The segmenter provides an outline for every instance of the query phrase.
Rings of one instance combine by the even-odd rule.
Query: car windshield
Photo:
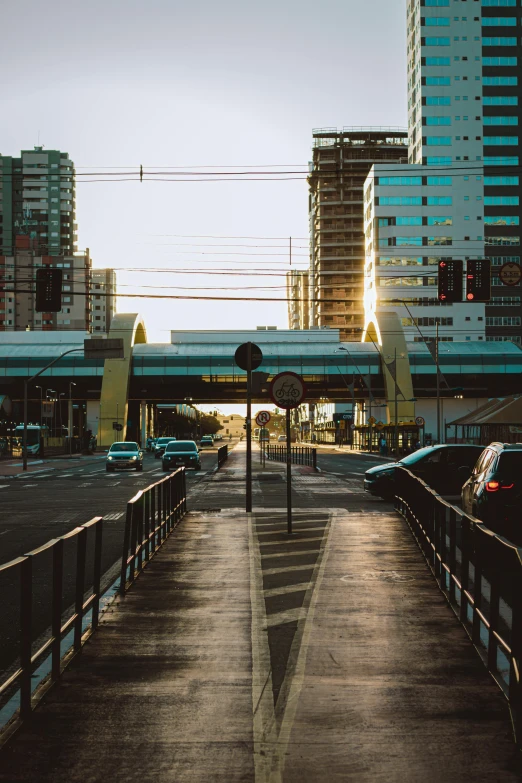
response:
[[[425,458],[427,455],[435,453],[432,447],[424,447],[401,459],[399,463],[406,465],[412,465]]]
[[[522,451],[514,451],[512,452],[505,452],[501,454],[497,470],[500,474],[501,477],[506,477],[512,479],[522,476]]]
[[[158,444],[167,444],[175,440],[175,438],[165,437],[160,437],[162,438],[158,438],[156,442]]]
[[[176,442],[171,442],[166,449],[166,453],[179,452],[198,451],[195,443],[191,441],[184,442],[182,441],[178,441]]]
[[[136,442],[122,442],[113,444],[110,448],[110,452],[121,452],[136,451],[138,450],[138,446]]]

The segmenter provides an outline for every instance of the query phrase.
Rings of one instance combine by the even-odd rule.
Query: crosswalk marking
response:
[[[117,520],[123,517],[125,512],[121,511],[123,512],[112,512],[108,514],[103,515],[103,519],[106,520]]]
[[[0,489],[5,488],[6,488],[10,485],[6,484],[4,485],[0,485]]]
[[[37,484],[24,484],[23,487],[33,487],[37,486]]]

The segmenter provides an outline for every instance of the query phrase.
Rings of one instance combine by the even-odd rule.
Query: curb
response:
[[[38,470],[32,471],[23,471],[19,473],[7,474],[0,474],[0,479],[5,479],[16,478],[20,476],[30,476],[31,474],[35,474],[43,472],[56,471],[64,469],[63,466],[55,466],[57,467],[42,468]],[[91,464],[100,461],[104,458],[101,457],[97,459],[90,459],[82,460],[80,464]],[[65,469],[74,469],[78,466],[76,464]]]

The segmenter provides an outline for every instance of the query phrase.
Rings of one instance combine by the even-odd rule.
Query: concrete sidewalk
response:
[[[15,737],[0,751],[0,782],[42,783],[250,783],[376,783],[453,783],[521,780],[522,768],[513,742],[507,705],[437,587],[407,526],[389,506],[337,482],[314,474],[295,474],[298,499],[309,504],[294,513],[295,536],[287,537],[284,510],[260,505],[263,498],[275,501],[284,481],[261,479],[261,475],[278,474],[285,466],[274,463],[256,471],[256,483],[264,487],[254,514],[221,505],[244,466],[244,449],[236,448],[223,470],[208,476],[199,486],[203,503],[223,510],[189,512],[122,602],[104,615],[99,632]],[[343,501],[356,504],[348,514]]]

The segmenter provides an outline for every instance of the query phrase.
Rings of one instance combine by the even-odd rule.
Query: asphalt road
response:
[[[366,470],[376,465],[383,464],[387,461],[374,455],[354,453],[347,449],[345,451],[321,448],[317,450],[317,465],[323,471],[350,478],[360,477],[362,486],[363,477]]]
[[[5,563],[41,546],[54,538],[61,536],[96,516],[104,516],[102,572],[106,577],[121,559],[126,504],[136,493],[164,476],[160,460],[155,460],[152,454],[145,453],[143,472],[127,471],[106,473],[104,456],[97,461],[62,470],[48,470],[0,480],[0,563]],[[19,597],[19,584],[13,577],[13,571],[0,574],[0,594],[2,598],[2,611],[0,627],[0,672],[10,665],[17,656]],[[50,624],[51,558],[47,553],[33,558],[33,571],[35,586],[33,604],[33,638],[37,638]],[[65,554],[63,610],[74,602],[75,560],[76,544],[66,543]],[[188,498],[205,475],[217,466],[217,447],[201,451],[202,471],[187,470]]]

